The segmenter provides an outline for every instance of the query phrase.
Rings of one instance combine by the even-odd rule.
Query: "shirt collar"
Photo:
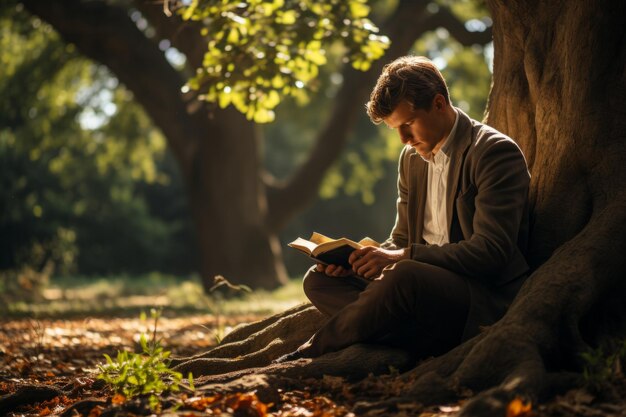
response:
[[[453,149],[454,141],[454,137],[456,133],[457,128],[459,119],[459,115],[457,110],[453,107],[452,107],[455,113],[455,121],[451,130],[449,134],[446,138],[441,148],[440,147],[440,151],[447,156],[450,156],[451,152]]]

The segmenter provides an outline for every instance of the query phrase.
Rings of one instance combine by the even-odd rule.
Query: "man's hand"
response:
[[[324,273],[329,276],[340,277],[347,276],[353,274],[353,271],[346,269],[341,266],[335,265],[331,265],[317,264],[317,271]]]
[[[409,258],[409,248],[394,250],[383,249],[371,246],[353,251],[348,260],[352,265],[353,271],[358,275],[369,279],[373,279],[379,276],[384,268],[401,260]]]

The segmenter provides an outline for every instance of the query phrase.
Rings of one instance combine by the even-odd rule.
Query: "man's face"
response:
[[[433,151],[436,153],[445,137],[446,132],[444,112],[442,110],[446,103],[444,98],[438,95],[434,99],[430,110],[414,109],[408,101],[402,101],[396,108],[384,121],[387,126],[398,131],[402,143],[410,145],[423,157],[428,159]]]

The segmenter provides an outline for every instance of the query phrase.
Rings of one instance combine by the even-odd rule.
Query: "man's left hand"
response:
[[[358,275],[369,279],[373,279],[379,276],[384,268],[389,265],[393,264],[403,259],[408,259],[409,256],[408,249],[391,250],[369,246],[353,251],[349,258],[350,263],[354,272]]]

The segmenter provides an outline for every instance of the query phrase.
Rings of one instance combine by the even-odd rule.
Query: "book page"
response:
[[[335,241],[335,239],[333,239],[322,234],[315,232],[314,231],[309,239],[309,240],[315,244],[318,245],[328,242]]]
[[[288,245],[309,255],[316,257],[323,253],[328,252],[340,247],[345,246],[357,249],[367,246],[372,246],[379,247],[379,243],[368,237],[363,239],[357,243],[349,239],[345,238],[334,239],[314,231],[309,240],[304,239],[299,237]]]
[[[341,238],[336,240],[332,240],[319,244],[312,253],[312,255],[317,256],[322,253],[324,253],[343,246],[348,246],[357,249],[361,248],[363,246],[358,243],[346,238]]]
[[[380,243],[368,237],[364,237],[366,238],[361,239],[358,243],[363,246],[369,246],[380,247]]]
[[[315,243],[301,238],[297,238],[296,240],[288,244],[288,246],[289,246],[302,251],[308,254],[311,254],[317,246]]]

